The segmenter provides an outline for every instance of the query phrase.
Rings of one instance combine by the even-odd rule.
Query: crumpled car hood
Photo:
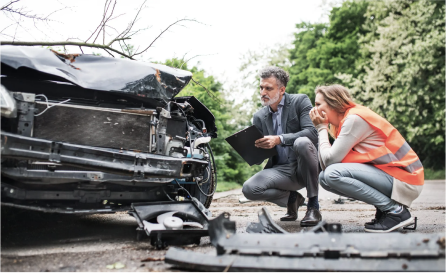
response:
[[[37,76],[40,80],[55,80],[69,82],[81,87],[89,89],[122,93],[129,95],[147,98],[170,100],[174,97],[188,84],[192,77],[192,73],[163,65],[110,57],[100,56],[85,54],[62,54],[52,50],[43,48],[19,46],[1,46],[1,63],[15,69],[20,75],[21,68],[26,68],[38,71]],[[23,76],[30,75],[26,71]]]

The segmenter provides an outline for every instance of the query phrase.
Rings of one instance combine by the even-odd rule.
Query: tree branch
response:
[[[97,48],[107,50],[109,50],[116,53],[128,58],[134,60],[134,58],[107,45],[98,44],[68,41],[52,42],[41,42],[37,41],[33,42],[17,41],[0,41],[1,46],[2,45],[9,45],[30,46],[66,46],[68,45],[84,47]]]
[[[171,24],[165,29],[152,41],[148,47],[143,50],[132,55],[132,57],[138,55],[142,54],[143,53],[149,49],[154,43],[157,39],[161,37],[161,35],[165,33],[169,28],[178,23],[182,21],[188,21],[199,22],[193,19],[188,19],[184,18],[179,20]]]
[[[130,22],[128,26],[117,38],[122,37],[124,37],[130,32],[138,18],[140,13],[142,10],[144,6],[147,1],[148,0],[144,0],[144,1],[141,5],[139,9],[132,22]]]
[[[216,98],[214,94],[205,87],[198,82],[196,81],[192,78],[190,79],[196,84],[204,88],[206,92],[207,92],[209,96],[218,102],[220,102],[221,104],[221,102],[217,97]]]
[[[200,55],[196,55],[192,57],[185,61],[184,62],[184,57],[185,57],[187,53],[183,56],[182,61],[183,61],[179,68],[180,70],[182,67],[182,66],[191,60],[197,57],[209,56],[214,55],[216,54],[210,54]]]
[[[11,24],[9,25],[2,30],[0,32],[1,33],[8,28],[13,25],[15,24]]]
[[[17,14],[20,16],[24,16],[23,17],[35,20],[44,21],[52,21],[52,20],[47,18],[48,16],[44,18],[40,17],[36,15],[30,15],[26,12],[28,11],[23,11],[23,8],[15,9],[7,7],[0,9],[4,12],[16,13]]]
[[[134,60],[134,56],[140,55],[147,51],[162,35],[175,25],[182,25],[179,23],[188,21],[201,23],[193,19],[179,19],[168,26],[146,47],[142,47],[144,50],[138,50],[141,48],[126,43],[125,40],[129,40],[134,35],[147,28],[134,31],[132,30],[139,18],[146,4],[147,0],[143,0],[133,19],[132,19],[124,31],[120,32],[114,28],[108,25],[110,21],[117,18],[123,14],[115,16],[114,13],[117,2],[117,0],[105,0],[104,2],[102,18],[99,24],[96,28],[85,41],[60,41],[48,42],[38,41],[34,42],[24,41],[15,41],[15,34],[12,38],[12,41],[1,41],[1,45],[47,46],[78,46],[79,48],[86,47],[102,49],[107,51],[107,53],[113,56],[110,52],[113,52],[130,59]],[[36,15],[29,14],[23,7],[15,8],[12,4],[19,2],[19,0],[10,0],[9,4],[4,5],[1,9],[6,15],[10,14],[16,22],[16,29],[19,27],[23,28],[19,20],[15,20],[13,15],[17,14],[21,17],[32,18],[35,22],[39,20],[48,21],[48,17],[55,12],[50,13],[47,17],[43,18]],[[106,39],[109,35],[107,27],[108,27],[120,34],[106,44]],[[120,49],[115,49],[112,47],[115,42],[119,42]],[[3,29],[4,30],[14,25],[13,24]],[[187,63],[190,59],[181,64]],[[102,44],[100,40],[102,37]]]
[[[114,58],[115,56],[112,54],[106,49],[104,49],[106,52]]]
[[[115,41],[119,41],[131,39],[130,37],[125,37],[127,38],[118,38],[114,39],[107,44],[107,46],[111,46]]]
[[[86,39],[85,42],[89,42],[87,41],[94,36],[95,33],[99,30],[100,33],[101,24],[102,25],[106,16],[106,13],[111,2],[111,0],[109,3],[109,0],[106,0],[104,6],[104,10],[102,18],[100,23],[96,28],[94,32],[91,32],[93,33],[89,36],[90,37]],[[108,6],[107,4],[108,2]]]
[[[12,4],[17,2],[20,0],[12,0],[14,1],[9,1],[11,2],[7,4],[0,8],[0,10],[4,10],[5,9]]]
[[[102,32],[104,28],[108,18],[106,20],[106,18],[108,11],[109,8],[112,1],[106,0],[106,2],[104,6],[104,10],[103,19],[102,18],[101,22],[98,27],[99,27],[99,29],[95,38],[93,41],[93,43],[95,43],[102,29]],[[116,0],[115,1],[112,12],[113,15],[114,6],[116,5]],[[108,2],[108,6],[107,4]]]
[[[1,34],[12,37],[14,41],[17,34],[17,30],[19,27],[28,33],[32,35],[32,33],[21,23],[27,20],[23,19],[28,19],[32,20],[35,28],[46,36],[46,33],[40,30],[37,25],[38,22],[44,22],[48,24],[50,22],[58,22],[49,18],[55,13],[68,8],[70,8],[66,6],[48,13],[45,17],[44,15],[32,14],[28,9],[27,11],[26,6],[17,7],[13,4],[19,3],[19,0],[10,0],[9,3],[1,7],[0,9],[3,13],[9,20],[13,21],[16,26],[13,37],[12,35],[7,35],[3,33],[7,28],[3,29]]]

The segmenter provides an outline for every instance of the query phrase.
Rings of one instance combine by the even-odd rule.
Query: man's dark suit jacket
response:
[[[313,107],[310,100],[306,94],[292,94],[284,93],[285,99],[281,117],[282,123],[287,125],[282,127],[283,133],[282,135],[284,143],[279,145],[292,146],[295,140],[300,137],[308,137],[317,148],[318,134],[309,116],[309,112]],[[265,106],[253,115],[253,123],[260,131],[264,135],[274,135],[272,116],[269,110],[269,106]],[[265,169],[272,167],[277,160],[275,156],[268,160]]]

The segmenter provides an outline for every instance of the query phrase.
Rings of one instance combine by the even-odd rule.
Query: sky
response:
[[[170,1],[147,1],[133,30],[144,29],[127,42],[141,48],[148,45],[168,26],[177,20],[185,18],[198,21],[186,21],[173,26],[158,39],[139,60],[161,62],[173,57],[189,59],[188,66],[196,65],[223,82],[226,89],[240,82],[239,69],[241,65],[241,57],[249,51],[256,51],[274,46],[279,43],[291,44],[296,23],[304,22],[328,22],[328,0],[294,0],[258,1],[238,0],[212,1],[208,0]],[[33,20],[22,20],[23,28],[12,25],[6,16],[1,15],[0,28],[5,35],[0,36],[2,40],[11,40],[14,35],[16,40],[27,41],[45,41],[86,40],[101,21],[105,1],[93,0],[78,0],[74,1],[64,0],[22,0],[14,4],[30,14],[36,14],[44,17],[54,11],[49,17],[52,21],[45,23],[38,22],[34,25]],[[107,41],[123,30],[134,17],[143,0],[118,0],[113,15],[121,15],[112,21]],[[67,48],[70,53],[79,53],[79,47]],[[241,87],[235,93],[240,92],[239,98],[244,97],[244,92]],[[0,6],[4,5],[10,1],[0,0]],[[92,51],[108,54],[98,49]]]

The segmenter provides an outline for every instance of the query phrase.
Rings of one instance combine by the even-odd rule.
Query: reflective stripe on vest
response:
[[[397,130],[386,120],[366,107],[360,105],[356,105],[346,111],[344,117],[340,123],[338,128],[342,128],[344,122],[348,115],[355,114],[359,116],[367,122],[374,129],[381,132],[386,137],[384,146],[379,147],[367,153],[362,153],[352,150],[348,153],[342,161],[344,163],[362,163],[371,164],[397,179],[412,185],[424,185],[424,169],[421,162],[416,154]],[[338,130],[337,135],[338,137],[341,130]]]

